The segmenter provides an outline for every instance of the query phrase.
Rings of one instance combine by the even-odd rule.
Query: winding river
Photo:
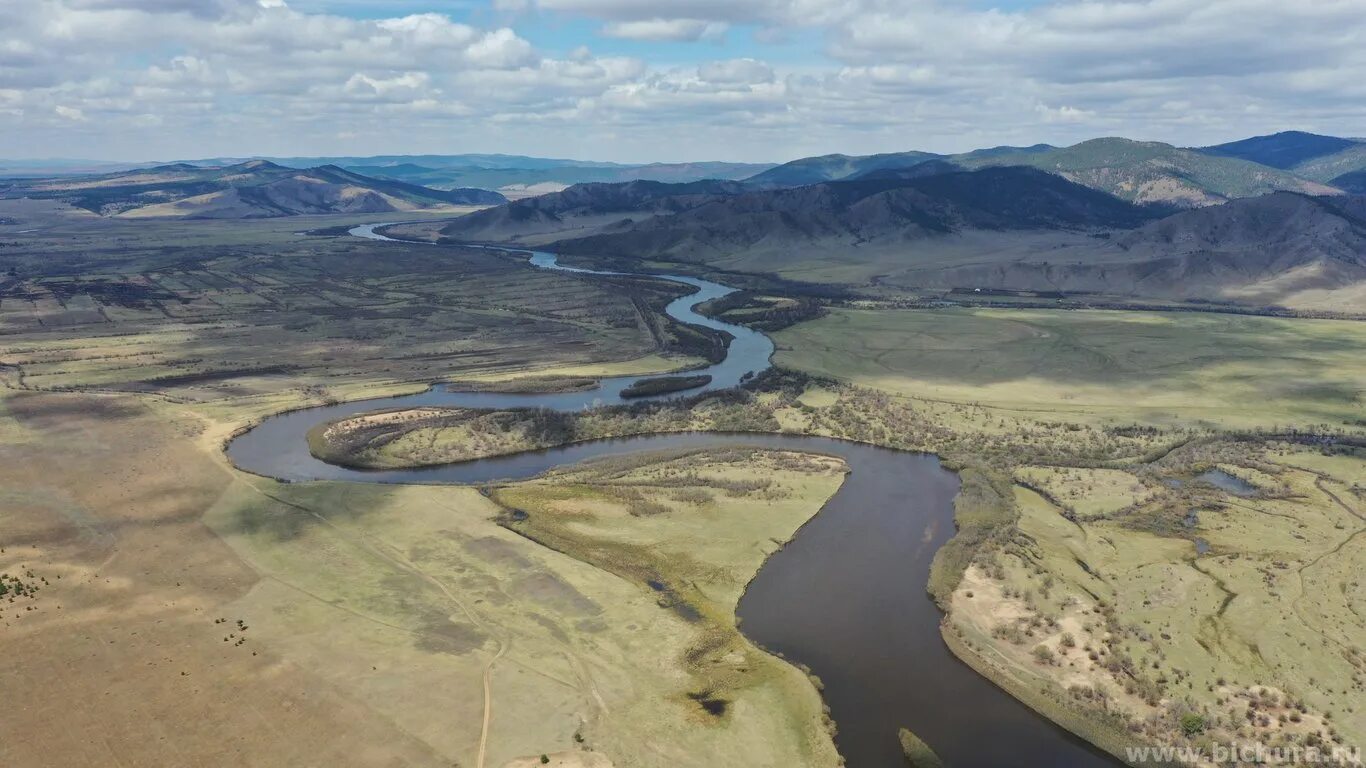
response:
[[[643,436],[593,442],[476,461],[415,469],[367,471],[326,464],[310,455],[304,435],[320,422],[378,409],[430,405],[482,408],[536,407],[569,410],[622,402],[620,391],[641,377],[616,377],[589,391],[543,394],[458,392],[439,385],[419,394],[323,406],[277,415],[233,440],[226,452],[241,469],[289,481],[336,480],[352,482],[466,484],[530,478],[553,468],[602,457],[644,451],[735,445],[824,453],[842,457],[852,470],[839,490],[786,547],[767,560],[741,599],[737,612],[745,635],[755,642],[809,667],[823,680],[825,700],[838,727],[837,746],[851,768],[901,768],[906,765],[896,736],[906,726],[930,744],[951,768],[1100,768],[1118,763],[1025,707],[951,655],[939,634],[940,613],[925,591],[933,553],[954,533],[952,500],[958,489],[957,476],[939,466],[938,458],[827,438],[790,435],[694,433]],[[726,286],[686,275],[649,275],[693,286],[698,291],[671,302],[665,311],[678,320],[731,334],[727,359],[699,372],[713,377],[706,389],[725,389],[768,367],[774,344],[764,334],[702,316],[694,308],[702,302],[734,291]],[[600,276],[632,273],[594,271],[559,265],[552,253],[533,252],[529,262],[536,267]],[[352,235],[385,241],[376,225],[355,228]],[[692,396],[704,389],[659,397]]]

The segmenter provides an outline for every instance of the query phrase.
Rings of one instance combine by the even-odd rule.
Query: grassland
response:
[[[297,235],[326,222],[339,231],[335,218],[243,223],[91,221],[46,213],[19,225],[24,233],[5,236],[8,274],[0,283],[0,363],[13,385],[34,390],[91,389],[139,391],[217,406],[259,404],[259,414],[297,403],[352,396],[367,388],[379,394],[450,378],[488,381],[535,374],[599,375],[627,368],[661,373],[697,362],[678,347],[673,324],[658,311],[678,290],[653,281],[608,285],[531,268],[519,261],[486,252],[374,243],[348,238]]]
[[[489,490],[275,482],[233,471],[219,449],[231,432],[268,413],[313,403],[418,390],[437,378],[510,386],[523,379],[664,371],[696,362],[656,309],[674,293],[650,281],[609,284],[538,272],[496,255],[295,235],[337,220],[240,224],[95,222],[23,206],[0,214],[29,218],[1,233],[8,274],[0,282],[0,550],[0,569],[23,583],[0,597],[6,690],[17,704],[0,724],[0,764],[207,764],[532,766],[689,765],[835,764],[816,691],[796,670],[755,651],[734,631],[733,606],[749,574],[838,487],[840,466],[785,454],[658,455]],[[561,416],[412,411],[333,449],[363,465],[410,466],[611,435],[695,429],[773,431],[825,435],[939,453],[962,472],[957,537],[940,551],[930,589],[949,612],[945,638],[963,658],[1043,712],[1101,744],[1231,739],[1247,743],[1364,744],[1361,576],[1366,457],[1323,435],[1361,434],[1364,341],[1360,324],[1199,314],[978,310],[836,310],[778,333],[780,371],[736,392]],[[809,303],[746,300],[718,310],[779,326],[820,313]],[[1192,480],[1216,466],[1257,487],[1244,498]],[[1292,426],[1310,434],[1295,442],[1228,430],[1284,431]]]
[[[0,626],[0,667],[10,705],[0,724],[0,764],[94,766],[117,764],[391,765],[436,763],[435,750],[285,655],[279,645],[257,639],[270,631],[272,617],[240,603],[254,590],[279,583],[242,560],[202,519],[207,510],[241,489],[200,419],[170,404],[142,397],[10,392],[0,402],[0,494],[0,571],[31,574],[42,587],[33,598],[4,602]]]
[[[597,462],[541,480],[498,489],[492,498],[505,509],[504,524],[532,541],[614,575],[651,597],[654,609],[665,608],[669,641],[652,647],[651,655],[670,664],[662,693],[646,676],[633,682],[642,695],[632,698],[620,721],[632,725],[608,750],[626,765],[833,765],[838,763],[818,694],[802,673],[752,646],[737,630],[734,609],[747,583],[765,558],[796,531],[838,487],[844,468],[839,460],[798,454],[734,450],[700,454],[666,455]],[[676,728],[666,712],[680,707],[704,727],[670,734],[669,757],[662,761],[643,747],[661,726]],[[647,666],[649,659],[637,659],[632,665]]]
[[[501,765],[547,753],[566,765],[750,765],[772,751],[797,764],[834,765],[833,748],[823,727],[819,698],[801,673],[743,644],[733,630],[733,603],[763,558],[821,506],[843,479],[838,462],[780,454],[673,455],[500,489],[494,495],[545,512],[548,531],[566,493],[589,506],[566,522],[578,547],[617,554],[610,564],[555,552],[496,522],[504,509],[472,488],[282,484],[232,471],[217,448],[226,425],[196,415],[197,407],[134,395],[14,393],[5,397],[0,569],[34,582],[34,597],[3,604],[3,669],[12,708],[0,727],[0,761],[7,765],[207,764],[300,765]],[[695,578],[706,590],[687,597],[707,618],[691,619],[659,605],[657,590],[621,576],[632,568],[671,581]],[[721,663],[734,665],[726,676],[697,666],[694,651],[726,637]],[[724,716],[709,715],[689,694],[706,688],[729,702]],[[770,482],[751,488],[739,480],[753,466],[764,466]],[[670,546],[688,557],[657,561]]]
[[[714,734],[731,726],[700,718],[678,690],[635,688],[634,678],[685,688],[684,674],[639,649],[685,643],[688,631],[642,589],[542,548],[493,523],[499,509],[474,490],[279,485],[228,467],[220,446],[233,431],[266,414],[315,403],[419,390],[441,378],[501,382],[513,377],[665,372],[694,364],[658,311],[678,290],[648,280],[609,285],[534,269],[495,254],[364,242],[298,233],[338,225],[338,218],[265,222],[100,222],[30,201],[7,201],[0,299],[0,457],[0,572],[18,574],[2,596],[5,691],[13,704],[0,729],[0,765],[500,765],[552,754],[554,764],[599,768],[612,764],[591,739],[627,741],[631,695],[651,700],[665,732]],[[763,544],[816,511],[822,497],[797,498],[795,489]],[[750,716],[743,696],[732,727],[762,743],[771,707]],[[500,655],[486,708],[482,680],[500,647]],[[840,474],[822,469],[827,496]],[[462,606],[450,595],[486,591]],[[406,546],[395,558],[390,540]]]
[[[783,373],[763,377],[744,393],[701,397],[682,408],[654,404],[559,417],[501,414],[514,441],[494,451],[614,435],[685,429],[746,429],[821,434],[940,453],[962,470],[963,489],[955,505],[960,534],[939,553],[929,587],[949,612],[945,638],[964,659],[1038,709],[1104,747],[1221,739],[1268,746],[1354,744],[1366,737],[1352,698],[1360,694],[1360,651],[1346,639],[1362,628],[1349,598],[1362,567],[1356,556],[1366,462],[1356,453],[1254,437],[1228,438],[1228,430],[1359,432],[1359,329],[1352,323],[1223,316],[987,310],[883,313],[839,310],[780,334],[780,362],[828,379]],[[382,467],[481,456],[478,441],[460,431],[458,413],[413,413],[396,441],[359,442]],[[1302,585],[1288,606],[1271,575],[1295,568],[1328,569],[1339,578],[1322,602]],[[1243,499],[1193,479],[1216,466],[1263,489]],[[557,548],[589,557],[558,530],[527,533]],[[1182,718],[1202,717],[1201,731],[1188,737]],[[1256,701],[1250,727],[1232,722]],[[1345,674],[1350,686],[1322,684]]]
[[[936,573],[949,614],[944,636],[960,656],[1026,702],[1094,742],[1115,751],[1130,743],[1229,744],[1330,751],[1365,745],[1366,606],[1360,604],[1360,580],[1366,571],[1366,456],[1359,447],[1366,409],[1366,326],[1351,322],[1178,314],[957,309],[938,311],[839,311],[779,333],[779,363],[887,393],[891,401],[936,408],[956,436],[977,431],[983,444],[971,453],[989,461],[977,481],[966,471],[958,512],[961,535],[941,551]],[[1099,429],[1175,440],[1168,447],[1126,458],[1067,455],[1042,436],[1085,442]],[[1039,440],[1017,439],[1017,453],[992,448],[982,431],[995,422]],[[1235,495],[1195,478],[1216,467],[1252,485],[1250,494]],[[964,536],[983,513],[991,522],[975,543]],[[828,384],[811,397],[824,406],[843,389]],[[1286,443],[1274,434],[1319,435]],[[1321,438],[1332,434],[1348,436],[1343,444]]]
[[[1135,469],[1133,481],[1141,484],[1144,472],[1184,477],[1216,463],[1260,480],[1259,493],[1246,499],[1197,482],[1174,487],[1161,483],[1133,497],[1127,508],[1079,518],[1025,486],[1016,486],[1017,532],[999,552],[980,554],[953,595],[949,632],[1006,687],[1036,694],[1042,685],[1052,698],[1030,702],[1104,744],[1108,729],[1134,734],[1146,743],[1241,744],[1281,748],[1349,749],[1366,743],[1366,648],[1366,605],[1361,602],[1360,580],[1366,569],[1366,509],[1362,506],[1366,456],[1339,455],[1326,463],[1320,451],[1297,445],[1214,442],[1183,448],[1155,464]],[[1089,725],[1070,712],[1090,712]]]
[[[970,309],[883,311],[835,309],[826,317],[777,333],[777,364],[916,399],[978,404],[1004,412],[1090,424],[1125,423],[1243,429],[1279,426],[1359,424],[1366,415],[1366,322],[1184,313]]]

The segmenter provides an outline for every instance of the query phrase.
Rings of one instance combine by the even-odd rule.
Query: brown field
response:
[[[267,644],[224,642],[240,617],[253,624],[259,619],[233,607],[264,579],[205,525],[201,516],[237,482],[213,451],[195,443],[202,423],[132,397],[18,393],[4,399],[6,420],[0,478],[7,499],[0,527],[0,570],[45,580],[35,598],[4,604],[2,672],[10,705],[0,727],[0,764],[17,766],[202,765],[437,764],[433,750],[313,673],[284,658]]]

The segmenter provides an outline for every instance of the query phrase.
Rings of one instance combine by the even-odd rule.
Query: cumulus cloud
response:
[[[670,156],[773,159],[826,151],[954,150],[1005,143],[1063,142],[1114,133],[1195,144],[1290,127],[1360,135],[1366,119],[1366,22],[1360,0],[1061,0],[1016,10],[995,10],[960,0],[676,0],[664,6],[654,0],[487,0],[489,11],[456,19],[444,13],[394,13],[392,18],[351,18],[340,13],[351,3],[329,0],[34,0],[0,3],[0,127],[14,154],[70,154],[70,147],[125,156],[150,146],[182,156],[259,152],[323,153],[346,132],[347,150],[370,143],[376,152],[490,150],[665,159]],[[692,59],[660,61],[592,52],[605,38],[652,42],[702,42]],[[591,31],[557,51],[538,50],[528,24]],[[760,46],[788,46],[780,63],[762,61]]]
[[[1066,105],[1055,107],[1040,104],[1035,108],[1045,123],[1088,123],[1098,116],[1095,112]],[[1187,107],[1187,104],[1177,104],[1178,108]]]
[[[694,19],[656,19],[614,22],[604,25],[602,33],[609,37],[638,40],[661,41],[696,41],[704,39],[716,39],[723,36],[728,27],[727,23]]]
[[[62,105],[58,105],[54,108],[54,112],[60,117],[67,120],[75,122],[84,122],[88,120],[83,111],[79,108]]]
[[[477,67],[500,68],[514,68],[530,64],[535,59],[532,47],[526,40],[519,38],[514,31],[505,27],[486,34],[467,47],[466,60]]]
[[[424,72],[410,72],[387,78],[376,78],[360,73],[352,75],[347,81],[344,88],[348,93],[379,97],[394,94],[401,94],[405,95],[425,91],[430,82],[430,77]]]
[[[787,25],[809,25],[829,23],[857,11],[859,0],[724,0],[673,0],[666,5],[670,17],[732,23],[757,23]],[[660,17],[661,4],[652,0],[531,0],[541,9],[612,20],[644,20]]]
[[[702,80],[714,83],[737,84],[751,84],[770,83],[775,80],[775,73],[772,67],[764,62],[748,58],[708,62],[698,67],[698,74]]]

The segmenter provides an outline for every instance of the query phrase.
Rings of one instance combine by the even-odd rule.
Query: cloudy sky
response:
[[[0,0],[0,157],[162,160],[219,156],[498,152],[608,160],[777,160],[828,152],[864,153],[918,149],[948,152],[1001,144],[1065,143],[1113,134],[1193,146],[1289,128],[1366,136],[1366,0],[438,0]]]

